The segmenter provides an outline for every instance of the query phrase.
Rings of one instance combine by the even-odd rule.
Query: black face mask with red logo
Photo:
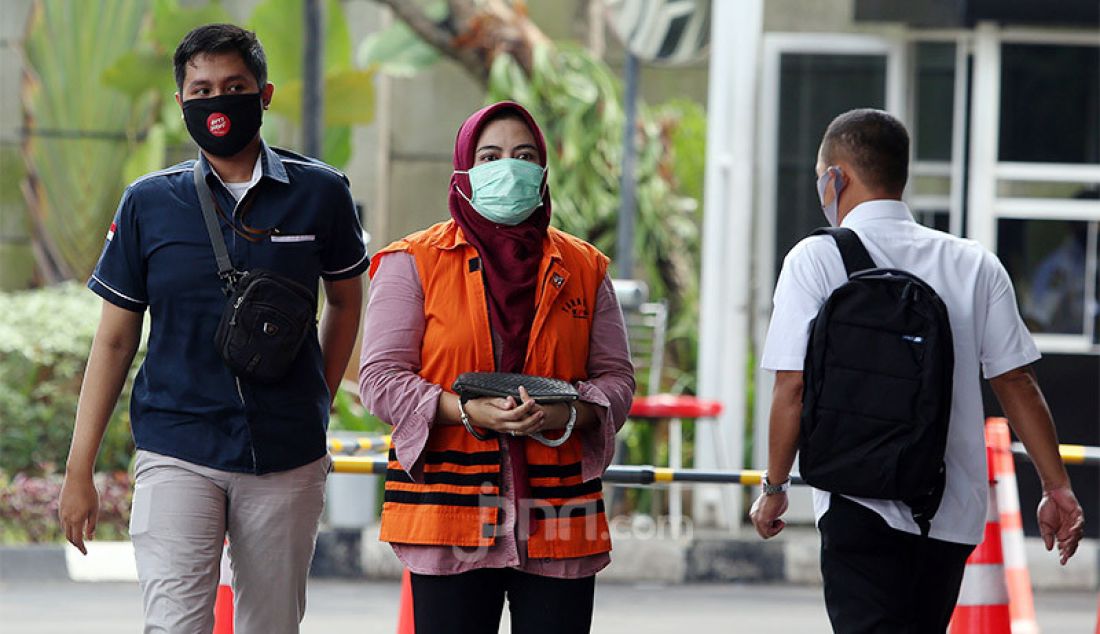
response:
[[[261,92],[247,94],[230,94],[207,98],[194,98],[183,102],[182,106],[185,123],[191,136],[201,148],[210,154],[221,157],[233,156],[243,150],[256,135],[262,123],[262,110]]]

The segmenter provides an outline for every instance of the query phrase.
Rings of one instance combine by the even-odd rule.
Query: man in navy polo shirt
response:
[[[306,341],[286,377],[273,384],[254,383],[233,375],[215,349],[214,335],[226,301],[193,179],[194,160],[144,176],[127,187],[88,288],[104,298],[102,315],[86,370],[60,504],[60,516],[67,539],[83,552],[95,529],[98,501],[92,478],[96,453],[139,342],[146,308],[151,318],[148,351],[133,388],[131,419],[137,451],[131,527],[148,632],[210,632],[223,539],[230,541],[238,634],[297,632],[304,611],[305,585],[323,501],[323,484],[330,467],[325,434],[330,405],[354,345],[362,304],[361,274],[368,264],[360,226],[344,175],[319,161],[267,146],[258,135],[263,113],[272,99],[274,86],[266,81],[266,56],[254,34],[229,24],[198,27],[184,38],[174,55],[177,96],[189,131],[202,150],[198,162],[215,199],[229,256],[237,270],[268,269],[314,289],[324,285],[324,305],[319,327]]]

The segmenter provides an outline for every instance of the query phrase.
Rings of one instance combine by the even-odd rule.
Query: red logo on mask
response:
[[[216,137],[222,137],[226,135],[230,132],[231,124],[230,120],[225,114],[215,112],[211,114],[208,118],[206,122],[209,132]]]

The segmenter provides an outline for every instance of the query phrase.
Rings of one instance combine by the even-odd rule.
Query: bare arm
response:
[[[100,321],[93,342],[85,372],[77,409],[74,431],[59,503],[59,518],[67,539],[85,554],[84,538],[92,540],[95,531],[98,509],[98,496],[93,483],[95,461],[104,434],[140,342],[143,313],[129,311],[104,300]]]
[[[784,482],[788,479],[797,452],[803,392],[803,371],[781,371],[776,373],[769,422],[769,446],[768,477],[770,482],[777,484]]]
[[[1010,425],[1023,443],[1037,470],[1043,487],[1043,496],[1038,509],[1038,519],[1041,534],[1049,551],[1057,541],[1063,565],[1072,557],[1083,534],[1083,512],[1073,493],[1069,478],[1059,454],[1057,437],[1051,414],[1031,367],[1027,366],[1009,371],[990,379],[990,384],[1007,416]]]
[[[322,315],[319,335],[326,382],[334,400],[349,362],[359,328],[363,304],[363,292],[361,276],[337,281],[324,281],[325,303]]]
[[[780,484],[787,481],[797,452],[803,391],[803,373],[799,371],[778,371],[775,378],[769,425],[769,455],[767,475],[769,483]],[[767,539],[781,532],[786,525],[780,518],[787,509],[788,501],[785,492],[773,495],[760,495],[749,512],[758,534]]]

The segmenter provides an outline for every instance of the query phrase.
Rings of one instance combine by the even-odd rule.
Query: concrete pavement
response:
[[[598,634],[709,634],[713,633],[828,634],[829,629],[819,588],[801,586],[723,584],[622,584],[603,582],[597,585],[596,608],[593,631]],[[135,583],[0,582],[0,631],[13,634],[113,634],[141,632],[140,597]],[[336,632],[394,633],[399,586],[396,582],[315,580],[310,583],[307,614],[302,630],[303,634],[332,634]],[[1043,591],[1036,596],[1039,623],[1045,633],[1092,633],[1096,617],[1096,594],[1090,591],[1067,591],[1059,593]],[[505,622],[500,632],[511,632]]]

